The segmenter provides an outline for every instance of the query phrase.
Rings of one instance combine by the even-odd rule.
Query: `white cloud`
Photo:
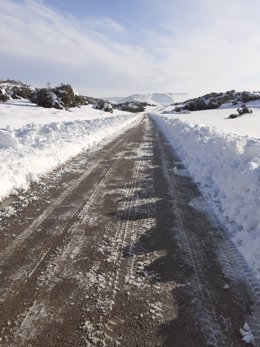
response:
[[[0,36],[2,53],[3,52],[20,56],[46,60],[57,63],[66,64],[77,67],[97,65],[97,61],[108,66],[112,66],[117,70],[124,72],[125,68],[124,60],[127,56],[133,59],[139,64],[143,64],[145,59],[141,50],[122,45],[118,45],[103,38],[99,37],[92,30],[87,30],[78,23],[72,21],[58,14],[44,6],[33,1],[26,1],[24,5],[11,3],[5,0],[2,0],[0,7],[1,11],[0,17],[1,21],[1,27]],[[117,27],[114,21],[106,19],[104,26],[109,20],[110,26]]]
[[[45,82],[63,76],[62,82],[71,80],[77,88],[101,95],[125,94],[135,92],[158,91],[177,91],[195,94],[212,90],[237,89],[259,89],[260,67],[258,55],[260,50],[258,15],[260,8],[260,2],[256,0],[243,1],[237,0],[210,2],[206,0],[187,0],[179,3],[167,0],[162,0],[159,6],[157,1],[153,0],[150,7],[146,6],[145,11],[158,11],[162,19],[160,23],[146,23],[142,24],[133,23],[131,33],[131,26],[125,26],[108,17],[90,17],[80,20],[69,15],[65,15],[49,8],[42,3],[31,0],[17,3],[9,0],[0,0],[0,38],[1,46],[0,57],[7,63],[7,57],[20,59],[21,72],[30,61],[35,65],[33,80],[37,79],[34,74],[44,66],[46,77]],[[29,69],[27,69],[29,81],[31,78]]]
[[[93,18],[88,18],[85,20],[86,24],[88,27],[92,27],[95,30],[105,30],[105,32],[112,31],[110,32],[123,33],[126,31],[125,28],[114,20],[110,18],[106,17],[96,18],[91,17]]]
[[[12,56],[19,57],[23,59],[34,59],[36,65],[38,61],[45,61],[51,64],[60,64],[64,65],[64,74],[66,74],[66,69],[77,69],[78,72],[89,74],[99,74],[99,70],[108,70],[108,72],[116,75],[124,76],[125,80],[138,78],[144,72],[152,65],[152,60],[144,51],[141,47],[124,44],[120,44],[107,38],[103,33],[93,30],[94,25],[96,27],[106,26],[115,31],[123,32],[123,27],[118,24],[113,20],[108,18],[97,20],[90,19],[91,25],[87,26],[87,21],[79,22],[70,18],[57,13],[43,5],[31,0],[21,4],[13,3],[6,0],[2,0],[0,6],[0,31],[1,53]]]
[[[185,7],[181,16],[179,12],[179,19],[165,21],[162,26],[169,34],[163,36],[157,33],[156,41],[160,42],[159,49],[160,53],[164,60],[164,66],[168,66],[168,71],[172,71],[176,82],[180,90],[187,90],[195,94],[210,91],[236,88],[237,89],[259,89],[260,67],[259,55],[260,47],[259,35],[260,33],[258,14],[260,10],[260,2],[255,0],[246,1],[236,0],[212,2],[201,0],[195,0],[191,3],[196,3],[197,7],[193,7],[193,11],[192,15],[197,19],[191,22],[185,19]]]

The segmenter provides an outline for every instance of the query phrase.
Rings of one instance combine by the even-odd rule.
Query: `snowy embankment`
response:
[[[256,272],[257,277],[260,279],[260,162],[260,139],[233,133],[224,132],[213,127],[206,126],[202,124],[194,124],[192,121],[182,120],[180,115],[178,119],[172,115],[160,115],[152,114],[151,116],[159,126],[170,142],[173,147],[184,163],[194,181],[198,184],[202,192],[209,202],[222,222],[232,234],[233,238],[241,252],[249,264]]]
[[[46,124],[37,124],[31,123],[18,128],[0,128],[0,175],[1,179],[0,190],[0,201],[12,194],[16,194],[19,190],[28,188],[31,182],[37,181],[40,177],[49,172],[72,157],[80,153],[81,151],[96,148],[98,145],[106,143],[139,120],[141,116],[128,114],[107,116],[102,112],[98,118],[92,117],[85,113],[85,120],[76,120],[66,121],[54,122]]]

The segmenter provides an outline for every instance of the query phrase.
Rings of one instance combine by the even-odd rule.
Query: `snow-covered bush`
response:
[[[44,88],[36,89],[32,96],[31,101],[35,103],[40,106],[47,108],[66,109],[73,107],[79,107],[84,104],[85,104],[84,97],[77,95],[69,84],[62,84],[54,88]]]
[[[200,97],[185,101],[184,103],[178,103],[175,110],[177,112],[184,110],[195,111],[200,110],[215,109],[226,103],[231,103],[234,105],[239,105],[243,103],[260,99],[260,93],[256,92],[251,93],[249,92],[237,92],[234,90],[230,90],[230,91],[218,93],[212,92]]]
[[[101,110],[107,112],[113,113],[113,109],[112,105],[108,102],[100,99],[101,100],[99,100],[95,103],[93,104],[93,108],[96,109]]]
[[[252,110],[247,107],[247,106],[243,104],[240,109],[239,107],[237,110],[238,113],[236,114],[232,114],[228,117],[231,119],[233,119],[243,115],[244,114],[248,114],[252,113]]]
[[[10,95],[12,99],[22,99],[20,98],[26,99],[30,99],[32,96],[32,90],[29,86],[25,85],[20,85],[22,86],[14,86],[10,91]]]
[[[260,98],[258,93],[252,93],[244,91],[243,93],[242,91],[241,98],[242,102],[245,103],[247,102],[256,100]]]
[[[0,102],[5,102],[10,99],[9,98],[9,97],[6,93],[6,91],[4,87],[0,85]]]
[[[2,93],[0,89],[0,102],[5,102],[9,100],[9,99],[8,95]]]
[[[60,102],[66,109],[72,107],[79,107],[85,103],[84,100],[84,98],[76,94],[71,85],[67,84],[61,84],[61,85],[52,89],[53,93],[55,93],[57,96]]]
[[[230,119],[234,119],[238,117],[240,115],[236,114],[230,114],[229,117]]]
[[[205,110],[209,109],[213,109],[217,108],[221,105],[217,100],[211,99],[205,98],[207,99],[200,98],[198,98],[191,101],[184,106],[183,109],[185,109],[189,111]]]
[[[30,99],[32,95],[33,91],[34,88],[17,80],[12,80],[9,79],[5,80],[0,80],[0,95],[5,95],[9,98],[3,97],[2,96],[3,101],[6,101],[10,99]]]
[[[41,106],[45,108],[50,108],[63,109],[63,105],[59,102],[57,95],[47,88],[39,88],[41,89],[36,89],[31,99],[31,101],[35,103],[39,106]]]
[[[237,111],[239,115],[247,114],[248,113],[252,113],[252,111],[250,108],[249,110],[247,106],[243,104],[240,109],[239,107],[237,110]]]
[[[142,112],[144,112],[146,108],[146,106],[151,106],[148,103],[139,101],[134,101],[136,102],[126,102],[115,105],[115,109],[116,108],[123,111],[135,113]]]

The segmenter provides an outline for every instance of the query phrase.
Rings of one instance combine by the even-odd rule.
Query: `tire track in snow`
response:
[[[137,126],[131,130],[105,152],[105,156],[95,161],[89,169],[68,189],[57,199],[33,222],[31,226],[21,233],[15,241],[3,251],[2,255],[4,258],[1,263],[2,267],[6,263],[18,247],[29,238],[46,219],[65,201],[67,197],[73,193],[88,176],[98,168],[105,159],[111,152],[119,147],[128,137],[133,135],[139,127]],[[108,168],[100,182],[96,186],[87,202],[85,200],[81,202],[69,217],[70,221],[62,226],[59,225],[59,230],[55,231],[55,234],[63,236],[63,234],[72,235],[72,238],[64,251],[67,256],[71,250],[74,254],[79,252],[78,243],[82,241],[83,236],[78,233],[78,228],[82,222],[87,223],[85,215],[91,207],[97,196],[101,192],[112,173],[115,167],[120,161],[122,154],[117,159],[112,166]],[[10,293],[12,297],[17,296],[24,287],[28,285],[30,281],[35,281],[42,275],[41,266],[45,267],[53,260],[57,254],[60,254],[60,250],[56,251],[52,254],[58,246],[57,244],[46,251],[41,252],[39,247],[39,254],[33,259],[38,261],[25,269],[22,268],[22,275],[18,282],[16,277],[12,282],[12,273],[10,277],[11,285],[1,288],[2,294],[2,302],[10,298]],[[14,335],[19,336],[19,334],[25,335],[29,338],[28,332],[35,319],[37,320],[37,314],[38,310],[42,311],[45,306],[44,301],[35,300],[33,304],[29,309],[20,325],[21,331],[14,329],[17,333]],[[13,323],[9,320],[3,328],[1,332],[1,336],[8,334],[13,328]],[[69,261],[65,256],[64,262]],[[20,324],[15,322],[16,326]],[[8,341],[8,346],[10,345]]]
[[[219,242],[218,247],[218,258],[222,265],[224,271],[228,278],[239,284],[242,281],[247,284],[247,289],[253,302],[252,307],[252,311],[246,321],[248,323],[254,337],[255,342],[255,346],[260,346],[260,286],[259,282],[256,278],[254,272],[249,267],[245,260],[228,234],[222,226],[213,212],[209,209],[205,199],[201,196],[200,207],[207,216],[211,223],[218,231],[222,238],[222,242]],[[238,300],[242,300],[239,292],[235,292]]]
[[[182,243],[182,248],[185,250],[189,257],[189,261],[194,271],[194,287],[199,294],[200,302],[197,309],[199,313],[197,317],[200,323],[202,332],[203,332],[207,341],[207,345],[216,347],[225,346],[231,346],[233,341],[229,341],[227,337],[223,335],[222,330],[218,322],[217,315],[214,309],[214,300],[207,288],[207,281],[205,281],[200,256],[200,245],[189,233],[189,236],[183,223],[183,218],[182,212],[179,207],[180,199],[175,179],[171,166],[168,161],[162,145],[157,133],[156,135],[158,147],[160,151],[162,160],[163,172],[168,184],[174,211],[176,215],[176,230],[179,236],[179,240],[178,241]]]
[[[218,220],[206,201],[203,196],[199,195],[190,201],[189,205],[204,214],[209,224],[214,232],[210,238],[213,246],[214,244],[215,259],[221,267],[224,277],[230,285],[230,291],[232,291],[232,303],[241,304],[247,299],[247,304],[241,306],[244,318],[240,317],[240,326],[236,329],[239,334],[239,328],[242,328],[245,322],[249,325],[251,331],[254,337],[254,346],[260,346],[260,285],[253,272],[249,267],[234,243],[232,242],[231,237]],[[225,346],[237,346],[232,339],[231,334],[231,329],[238,325],[232,326],[231,315],[229,318],[226,311],[224,315],[214,309],[218,305],[214,301],[215,295],[207,285],[207,280],[200,265],[204,262],[200,261],[201,251],[209,241],[205,243],[192,233],[187,233],[182,222],[181,225],[176,227],[177,233],[181,231],[178,237],[178,242],[185,253],[189,255],[189,263],[194,267],[194,262],[196,267],[193,271],[199,270],[196,276],[200,286],[198,296],[209,299],[206,308],[206,317],[202,319],[199,314],[199,320],[202,326],[206,328],[204,332],[207,336],[211,336],[209,341],[210,345]],[[164,168],[165,176],[168,176],[167,180],[171,183],[173,191],[176,197],[172,199],[174,208],[177,212],[179,221],[183,220],[182,211],[178,206],[181,205],[181,198],[178,193],[178,189],[174,174],[176,170],[173,169],[166,158],[166,164]],[[198,194],[198,189],[194,183],[189,178],[190,184]],[[175,163],[177,166],[181,163],[178,158]],[[160,143],[160,151],[164,151]],[[158,143],[162,142],[158,139]]]
[[[100,247],[100,251],[105,255],[104,261],[109,261],[109,269],[108,273],[102,272],[102,263],[99,263],[94,270],[95,263],[89,273],[101,279],[95,282],[96,286],[92,287],[92,292],[98,293],[91,297],[92,306],[88,311],[87,318],[83,324],[83,328],[86,333],[86,343],[90,346],[94,345],[107,346],[121,344],[121,339],[117,339],[114,333],[114,329],[121,321],[125,317],[115,310],[119,300],[118,296],[122,296],[123,293],[127,294],[129,299],[132,295],[145,296],[145,301],[143,304],[141,319],[143,319],[144,314],[152,320],[153,325],[162,323],[162,304],[158,300],[158,292],[161,297],[160,288],[160,283],[157,276],[155,283],[153,280],[156,275],[151,273],[146,270],[146,266],[153,262],[158,256],[157,252],[141,252],[140,256],[136,252],[134,244],[138,239],[152,228],[155,224],[154,218],[148,217],[144,219],[138,217],[144,202],[146,213],[150,203],[155,204],[154,198],[148,195],[148,198],[141,198],[140,193],[143,188],[143,184],[150,178],[149,185],[153,183],[153,178],[147,176],[147,172],[150,168],[151,162],[145,158],[151,156],[151,161],[153,156],[152,149],[145,150],[148,144],[148,136],[151,130],[146,121],[146,133],[141,144],[133,157],[135,161],[135,165],[131,180],[124,191],[124,199],[118,206],[116,216],[118,220],[115,230],[111,237],[105,237]],[[128,252],[127,257],[122,253],[128,244]],[[107,236],[111,231],[112,227],[108,225]],[[154,217],[155,210],[149,212]],[[157,296],[153,296],[156,292]],[[95,315],[94,311],[98,311]]]
[[[118,162],[114,162],[116,163],[106,171],[103,177],[94,190],[88,201],[80,211],[77,222],[76,222],[69,228],[68,233],[71,237],[70,241],[65,245],[64,249],[60,250],[49,262],[49,267],[47,264],[47,271],[42,272],[39,279],[42,284],[38,291],[37,298],[27,312],[20,322],[17,330],[13,330],[12,333],[15,336],[22,336],[22,341],[23,345],[28,342],[25,342],[32,337],[31,333],[35,331],[35,323],[39,326],[39,322],[42,330],[45,324],[49,323],[48,315],[45,316],[37,313],[39,308],[45,312],[48,312],[48,303],[46,300],[46,292],[50,292],[51,288],[62,278],[74,278],[76,274],[73,274],[73,267],[71,267],[71,262],[76,255],[80,252],[85,234],[80,227],[83,223],[86,224],[91,217],[87,215],[90,211],[93,204],[98,194],[100,194],[105,187],[106,182],[108,181],[112,174],[116,165],[118,165]],[[13,345],[21,344],[18,339],[14,339]],[[53,312],[52,317],[52,322],[58,319]],[[38,269],[35,267],[34,272]],[[36,265],[39,267],[40,263]]]
[[[128,235],[130,222],[129,223],[130,212],[135,202],[136,195],[135,193],[138,186],[137,181],[140,167],[140,163],[138,161],[134,168],[132,180],[129,182],[129,186],[125,195],[125,200],[119,209],[127,212],[123,215],[119,212],[116,214],[119,218],[119,223],[117,223],[116,230],[112,240],[108,240],[111,244],[109,248],[110,249],[107,260],[117,270],[102,278],[101,285],[97,284],[97,291],[98,293],[95,299],[97,306],[100,307],[101,314],[97,319],[96,328],[90,321],[86,320],[84,324],[84,328],[86,332],[86,342],[90,347],[93,342],[98,343],[102,346],[106,346],[112,339],[109,335],[111,321],[111,312],[115,303],[115,298],[119,288],[119,282],[123,275],[124,268],[121,266],[123,258],[122,250],[126,244],[126,240]],[[91,275],[97,276],[97,272],[98,268],[94,269],[90,269]],[[113,342],[120,344],[118,340]],[[126,218],[126,222],[121,218]]]
[[[31,225],[27,228],[9,245],[0,253],[1,263],[0,261],[0,266],[13,254],[17,247],[19,247],[27,238],[31,236],[31,234],[35,233],[40,226],[54,211],[57,207],[61,205],[68,196],[71,195],[88,176],[104,161],[104,157],[96,160],[91,164],[90,168],[83,173],[77,180],[45,209],[43,213],[34,220]],[[116,148],[120,146],[122,142],[134,132],[140,123],[131,131],[133,132],[128,133],[124,136],[107,150],[106,149],[105,155],[107,155],[113,151]],[[83,206],[79,206],[78,210],[79,209]],[[76,214],[79,212],[77,211],[74,213]],[[84,201],[82,204],[84,205]]]
[[[128,255],[127,268],[127,273],[125,277],[125,283],[139,287],[151,288],[151,286],[144,283],[144,279],[136,276],[141,274],[150,278],[153,276],[145,270],[146,265],[151,264],[157,257],[156,252],[149,252],[142,255],[142,261],[138,256],[135,249],[135,244],[139,238],[156,225],[155,214],[155,208],[153,205],[157,199],[151,197],[145,198],[141,198],[139,195],[139,190],[145,190],[144,183],[137,185],[135,202],[132,214],[130,219],[135,219],[136,215],[141,212],[142,207],[142,203],[146,204],[144,213],[148,214],[148,220],[140,222],[134,227],[131,228],[128,244],[127,257]],[[147,171],[153,167],[152,163],[153,153],[152,148],[146,149],[151,143],[149,140],[151,136],[151,125],[147,121],[146,132],[141,150],[140,151],[139,157],[146,157],[146,160],[140,160],[140,176],[143,182],[149,182],[149,190],[154,189],[154,185],[153,178],[148,176]],[[147,211],[148,207],[152,209],[152,211]],[[160,281],[156,284],[158,289]],[[149,217],[150,214],[153,217]],[[156,274],[152,275],[156,277]],[[156,280],[159,280],[158,276]]]

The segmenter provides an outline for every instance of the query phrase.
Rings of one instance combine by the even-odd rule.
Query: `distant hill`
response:
[[[134,94],[127,97],[121,97],[123,98],[117,97],[108,98],[106,99],[114,103],[136,102],[143,102],[148,104],[159,105],[169,105],[185,101],[190,97],[187,93],[148,93],[146,94]]]

